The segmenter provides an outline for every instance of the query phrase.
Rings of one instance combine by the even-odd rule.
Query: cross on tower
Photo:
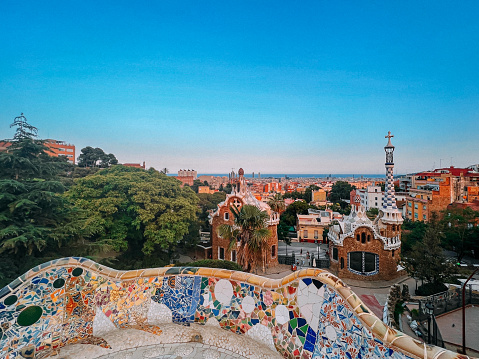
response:
[[[387,138],[389,139],[390,142],[390,138],[394,137],[395,136],[390,134],[392,133],[389,131],[388,130],[388,135],[384,137]]]

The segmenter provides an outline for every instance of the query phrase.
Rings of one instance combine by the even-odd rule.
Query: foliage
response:
[[[75,185],[68,191],[67,196],[76,206],[88,212],[88,217],[85,224],[92,232],[91,239],[98,244],[119,251],[133,251],[141,249],[144,254],[149,255],[158,249],[168,250],[177,245],[188,232],[191,222],[196,219],[197,203],[198,199],[189,187],[181,188],[178,180],[166,176],[153,169],[146,171],[142,169],[119,166],[114,166],[109,169],[105,169],[93,175],[76,180]]]
[[[473,251],[479,250],[479,232],[476,227],[479,217],[479,212],[473,210],[470,208],[451,207],[443,211],[443,218],[441,222],[445,234],[444,243],[445,247],[454,250],[457,254],[457,259],[460,261],[468,251],[475,250]]]
[[[285,208],[285,203],[283,198],[280,193],[276,193],[273,197],[268,200],[268,205],[270,206],[271,210],[275,212],[280,213],[284,212]]]
[[[402,226],[401,239],[402,244],[401,245],[401,250],[404,255],[411,251],[414,245],[419,242],[420,243],[425,234],[428,224],[424,222],[420,221],[413,221],[405,220]]]
[[[285,193],[283,197],[286,198],[300,199],[304,200],[308,203],[312,201],[312,191],[318,190],[319,188],[318,186],[313,184],[307,187],[304,192],[300,192],[296,191]]]
[[[51,245],[60,245],[72,237],[76,229],[72,214],[73,210],[61,195],[65,190],[64,185],[58,180],[60,176],[65,174],[65,169],[69,168],[66,159],[52,157],[45,154],[47,149],[42,142],[30,137],[37,134],[36,128],[28,124],[26,119],[23,115],[16,118],[12,126],[18,126],[12,145],[7,152],[0,153],[0,252],[6,251],[16,253],[21,257],[41,252]]]
[[[226,194],[230,194],[232,191],[232,185],[231,183],[227,183],[226,186],[220,185],[219,190],[220,191],[222,191],[226,193]]]
[[[308,209],[312,207],[304,201],[295,201],[286,208],[285,212],[281,215],[280,220],[280,221],[285,223],[287,227],[291,227],[296,225],[297,215],[298,214],[308,214]]]
[[[189,187],[196,193],[198,193],[198,187],[201,186],[207,186],[209,185],[207,181],[202,182],[202,181],[196,179],[195,181],[194,179],[193,185]],[[189,185],[184,185],[187,186]]]
[[[416,294],[420,296],[427,296],[443,292],[448,290],[448,288],[445,284],[441,283],[424,283],[417,288]]]
[[[200,211],[198,220],[199,220],[200,225],[203,230],[208,231],[210,227],[209,220],[209,211],[216,209],[218,204],[225,200],[226,196],[225,192],[219,191],[221,192],[216,192],[212,194],[202,193],[197,195],[199,199],[199,203]]]
[[[413,245],[412,250],[407,255],[403,255],[404,265],[409,275],[431,284],[434,288],[438,287],[456,272],[455,266],[448,262],[443,254],[443,251],[440,245],[442,236],[441,228],[437,220],[437,216],[433,215],[430,224],[426,229],[422,241],[418,242]]]
[[[82,149],[81,148],[81,153],[78,158],[78,167],[92,167],[107,168],[113,165],[119,164],[115,156],[111,153],[107,154],[100,148],[95,148],[88,146]]]
[[[270,230],[267,227],[267,222],[269,215],[255,206],[249,205],[243,205],[239,210],[235,207],[230,207],[234,217],[234,225],[223,224],[219,226],[218,231],[219,236],[230,241],[230,245],[229,249],[237,248],[237,262],[245,270],[249,271],[257,267],[257,254],[261,253],[263,272],[265,271],[265,254],[267,241],[271,234]]]
[[[366,216],[367,214],[368,218],[372,220],[376,218],[379,213],[379,209],[377,208],[370,208],[370,209],[366,211]]]
[[[277,228],[278,240],[284,241],[286,244],[287,245],[291,245],[291,239],[288,234],[289,234],[289,227],[284,221],[280,221]]]
[[[338,181],[333,184],[333,185],[330,192],[329,193],[329,200],[334,203],[339,201],[343,199],[349,200],[350,198],[350,193],[355,187],[350,185],[348,182],[344,181]]]
[[[205,260],[200,260],[188,263],[178,263],[174,265],[177,267],[181,266],[184,267],[198,267],[215,268],[219,268],[237,271],[243,271],[243,269],[240,265],[236,263],[231,261],[223,260],[203,259]]]

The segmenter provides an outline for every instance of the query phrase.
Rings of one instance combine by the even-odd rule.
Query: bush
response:
[[[242,267],[238,264],[234,262],[222,260],[204,259],[205,260],[200,260],[193,262],[185,263],[181,263],[175,264],[175,267],[201,267],[218,268],[231,270],[238,271],[243,271]]]
[[[448,290],[448,288],[445,284],[439,283],[427,283],[418,287],[416,294],[422,296],[427,296],[443,292]]]

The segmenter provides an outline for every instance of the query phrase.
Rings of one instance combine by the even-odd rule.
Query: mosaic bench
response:
[[[74,257],[55,260],[34,268],[0,291],[0,358],[22,358],[69,357],[73,346],[83,348],[95,346],[104,357],[147,357],[151,358],[182,357],[200,353],[203,357],[222,358],[257,358],[264,357],[353,359],[358,358],[468,358],[441,348],[429,346],[387,326],[370,311],[364,303],[339,279],[327,271],[316,269],[305,269],[276,280],[242,272],[207,268],[172,267],[127,271],[116,271],[87,259]],[[134,342],[132,348],[122,356],[107,353],[118,353],[120,342]],[[183,354],[169,350],[175,341],[192,344],[183,348]],[[146,342],[134,339],[136,333],[146,333]]]

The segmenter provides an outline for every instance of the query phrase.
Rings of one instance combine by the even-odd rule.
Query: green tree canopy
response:
[[[329,194],[329,200],[334,203],[339,202],[344,199],[349,200],[350,198],[350,193],[354,188],[355,190],[355,186],[351,186],[348,182],[344,181],[338,181],[333,184],[333,185]]]
[[[64,158],[52,157],[46,154],[47,149],[41,141],[35,139],[38,130],[28,123],[23,114],[14,120],[13,124],[17,129],[9,151],[0,153],[0,252],[14,252],[19,256],[38,253],[44,250],[48,245],[59,244],[72,237],[73,228],[71,226],[75,222],[72,218],[73,209],[61,195],[65,190],[64,185],[58,180],[70,166]]]
[[[295,201],[287,207],[285,211],[281,216],[281,221],[285,223],[288,227],[296,226],[297,214],[308,214],[308,209],[312,207],[307,203],[303,201]]]
[[[198,199],[194,192],[188,187],[182,188],[180,182],[153,169],[147,170],[114,165],[111,169],[105,169],[95,174],[76,180],[75,185],[68,191],[67,196],[76,206],[89,212],[85,225],[92,231],[92,240],[106,246],[110,246],[117,251],[135,250],[139,248],[147,255],[152,254],[156,249],[166,250],[170,249],[180,242],[188,232],[189,225],[196,219],[197,205]]]
[[[475,211],[468,207],[462,208],[455,206],[444,211],[443,212],[443,217],[441,222],[443,226],[445,237],[443,242],[447,248],[454,250],[457,254],[458,260],[461,260],[467,252],[478,249],[479,246],[476,227],[479,216],[479,212]]]
[[[441,231],[441,227],[435,215],[430,224],[426,227],[424,235],[421,241],[414,244],[411,251],[403,256],[403,260],[408,274],[423,281],[425,281],[433,287],[441,289],[446,280],[456,272],[455,266],[447,261],[443,253],[441,245],[441,240],[444,235]]]
[[[283,198],[280,193],[276,193],[273,197],[268,200],[268,204],[273,211],[278,213],[282,213],[285,209],[285,203]]]
[[[81,148],[81,153],[78,158],[78,167],[92,167],[107,168],[113,165],[119,164],[115,156],[111,153],[107,154],[100,148],[95,148],[88,146],[82,149]]]

